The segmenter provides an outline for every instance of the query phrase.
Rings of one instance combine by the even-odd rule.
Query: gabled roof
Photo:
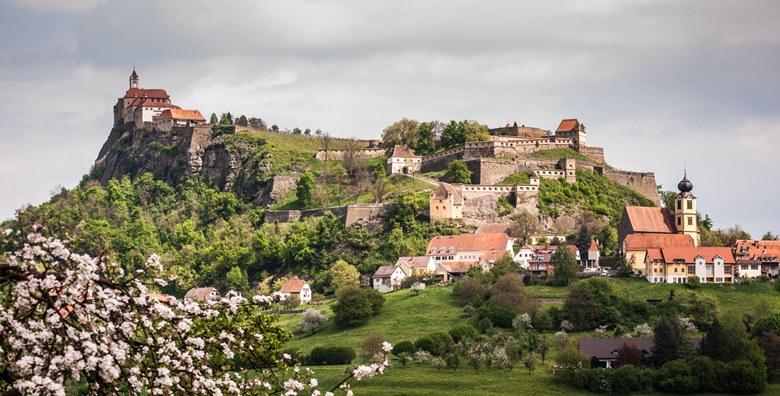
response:
[[[448,183],[441,182],[437,188],[433,191],[432,198],[439,200],[443,200],[452,197],[455,204],[461,204],[463,199],[460,189],[455,187]]]
[[[487,224],[483,224],[479,226],[475,232],[476,234],[493,233],[504,233],[509,235],[511,231],[512,225],[511,223],[489,223]]]
[[[631,234],[626,236],[624,241],[625,251],[639,251],[653,248],[674,247],[694,247],[694,240],[688,235],[684,234]]]
[[[589,253],[591,251],[599,251],[599,248],[597,242],[594,240],[592,240],[590,245],[588,249]]]
[[[478,263],[474,261],[459,261],[457,262],[449,262],[440,264],[439,267],[445,271],[449,273],[453,273],[460,274],[468,272],[472,268],[478,265]]]
[[[671,214],[667,208],[634,206],[625,206],[624,214],[631,225],[634,232],[655,233],[674,233],[675,229]]]
[[[575,118],[573,119],[563,119],[556,130],[556,132],[566,132],[577,131],[579,127],[579,121]]]
[[[641,352],[645,354],[650,354],[654,345],[653,338],[608,338],[604,339],[598,338],[590,338],[582,337],[579,341],[579,349],[582,354],[589,358],[595,357],[602,359],[615,359],[616,353],[624,344],[633,345]]]
[[[395,270],[396,266],[386,265],[378,267],[373,276],[375,278],[385,278],[390,277]]]
[[[487,233],[485,234],[467,234],[451,236],[437,236],[432,238],[429,243],[427,250],[427,255],[448,254],[455,254],[462,251],[480,251],[484,255],[490,252],[496,252],[500,253],[499,258],[506,253],[509,240],[508,234],[500,233]]]
[[[406,145],[395,145],[393,149],[393,151],[391,157],[410,158],[415,158],[419,156],[416,156],[413,150]]]
[[[154,101],[146,99],[140,104],[140,106],[145,107],[155,107],[162,108],[179,109],[179,106],[170,103],[164,102]]]
[[[762,240],[737,240],[735,244],[734,251],[735,255],[741,259],[761,259],[761,261],[780,261],[780,241]]]
[[[217,290],[212,287],[204,287],[202,288],[193,288],[187,291],[184,298],[186,299],[198,301],[206,301],[216,294]]]
[[[201,113],[197,110],[191,110],[176,108],[172,108],[163,111],[158,117],[161,119],[168,119],[188,121],[196,121],[205,122],[205,119]]]
[[[153,89],[135,88],[131,88],[126,91],[124,98],[145,98],[166,99],[170,98],[165,89]]]
[[[407,256],[403,257],[399,257],[395,265],[406,265],[411,268],[427,268],[428,264],[433,260],[430,256]]]
[[[684,260],[685,263],[694,263],[696,258],[700,256],[704,258],[707,263],[712,263],[715,257],[719,256],[723,258],[725,264],[734,264],[735,260],[731,248],[725,247],[671,247],[660,249],[664,262],[668,264],[672,263],[676,260]]]
[[[280,292],[285,293],[300,293],[303,288],[306,284],[306,281],[299,279],[288,279],[283,285],[280,290]]]

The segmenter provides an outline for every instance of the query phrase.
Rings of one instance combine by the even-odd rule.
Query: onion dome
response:
[[[687,193],[692,191],[693,187],[693,185],[691,181],[687,179],[687,171],[684,175],[683,179],[678,183],[678,190],[683,193]]]

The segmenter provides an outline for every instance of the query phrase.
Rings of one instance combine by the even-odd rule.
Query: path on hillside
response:
[[[412,174],[404,174],[404,175],[412,178],[426,183],[431,185],[435,187],[439,187],[439,181],[423,176]]]

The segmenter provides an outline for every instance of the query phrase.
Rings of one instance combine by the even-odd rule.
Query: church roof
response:
[[[574,131],[578,130],[579,126],[579,122],[576,118],[574,119],[563,119],[556,130],[556,132],[567,132]]]
[[[164,99],[168,99],[170,98],[166,90],[162,89],[151,89],[135,88],[131,88],[126,91],[124,98],[145,98]]]
[[[135,69],[134,68],[130,77],[134,79],[137,79],[139,77],[138,74],[137,74]]]
[[[624,213],[634,232],[655,233],[674,233],[675,229],[671,214],[667,208],[654,207],[626,206]]]
[[[179,109],[179,106],[170,103],[155,101],[148,99],[137,99],[133,105],[138,106],[136,103],[140,103],[140,107],[151,107],[164,108]]]

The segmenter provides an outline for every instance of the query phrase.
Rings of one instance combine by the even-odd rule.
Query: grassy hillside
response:
[[[556,149],[540,150],[527,155],[531,158],[553,160],[558,160],[562,158],[573,158],[579,161],[592,162],[589,158],[570,148],[558,148]]]
[[[428,363],[416,363],[402,368],[397,362],[385,375],[362,382],[356,383],[354,389],[360,395],[496,395],[519,394],[550,395],[587,394],[556,383],[551,370],[551,358],[544,363],[538,362],[537,368],[530,376],[520,363],[510,372],[491,369],[474,370],[465,364],[456,371],[434,368]],[[412,340],[435,331],[446,331],[455,325],[463,322],[461,315],[462,309],[452,294],[452,287],[430,287],[418,296],[411,295],[407,289],[387,294],[385,307],[382,312],[362,327],[342,330],[329,321],[323,329],[311,336],[294,338],[287,347],[308,351],[315,346],[334,345],[359,347],[364,337],[369,334],[382,334],[393,343],[403,340]],[[774,290],[772,283],[755,283],[729,286],[708,285],[692,290],[696,294],[711,297],[718,301],[720,313],[736,310],[742,312],[752,312],[764,301],[772,311],[780,310],[780,293]],[[631,299],[666,298],[671,290],[680,293],[692,291],[681,285],[666,284],[662,285],[652,284],[640,279],[616,279],[608,279],[615,291]],[[529,296],[562,300],[566,295],[566,288],[535,285],[524,288]],[[325,385],[335,384],[342,376],[345,366],[313,367],[317,375]],[[283,326],[292,329],[297,324],[299,315],[281,315],[280,320]],[[772,383],[764,394],[780,394],[780,385]],[[330,308],[327,304],[317,308],[330,315]],[[572,333],[573,338],[578,337],[577,333]],[[556,353],[554,346],[552,357]]]

